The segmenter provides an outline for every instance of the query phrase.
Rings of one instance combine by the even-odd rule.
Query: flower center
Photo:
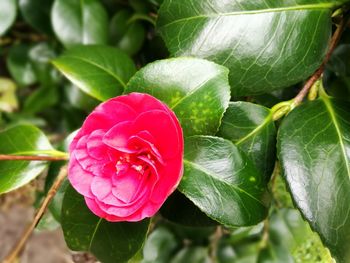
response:
[[[119,157],[115,167],[116,169],[116,175],[126,172],[130,169],[132,169],[139,173],[141,175],[143,175],[149,167],[149,163],[155,164],[155,162],[150,153],[146,154],[136,155],[125,154]]]
[[[114,176],[112,176],[113,189],[112,193],[122,201],[126,203],[130,203],[146,189],[144,186],[147,181],[151,180],[153,174],[157,177],[156,173],[154,173],[154,161],[151,154],[124,154],[119,157],[115,166],[116,171]]]

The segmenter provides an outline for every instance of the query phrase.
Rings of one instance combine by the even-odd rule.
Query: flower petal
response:
[[[134,120],[137,115],[135,110],[126,104],[119,101],[118,96],[117,98],[113,98],[101,104],[87,117],[78,133],[72,142],[70,146],[70,151],[74,150],[78,140],[83,136],[91,133],[96,130],[108,130],[116,124],[120,122]]]
[[[141,113],[136,119],[134,126],[136,131],[140,131],[147,130],[155,139],[155,144],[160,153],[164,159],[172,158],[180,153],[181,147],[180,148],[181,143],[179,138],[180,136],[176,126],[172,118],[168,112],[156,110]]]
[[[128,105],[133,109],[136,111],[137,115],[138,115],[144,112],[152,110],[158,110],[167,111],[167,106],[165,105],[160,101],[156,99],[152,96],[148,94],[138,93],[130,93],[130,94],[123,96],[118,97],[118,101],[119,101]]]
[[[97,160],[101,160],[105,159],[108,155],[108,149],[109,147],[103,143],[102,139],[105,134],[105,130],[96,130],[91,133],[86,142],[86,146],[88,155],[96,159]]]
[[[91,190],[94,195],[100,200],[104,199],[107,195],[111,193],[112,188],[112,184],[110,179],[106,177],[96,176],[95,176],[92,181],[91,184]]]
[[[101,175],[101,174],[104,170],[104,169],[108,160],[106,156],[106,159],[98,160],[90,156],[86,147],[87,145],[88,139],[88,135],[81,137],[78,142],[75,149],[75,150],[70,154],[75,156],[77,160],[83,169],[95,175]]]
[[[92,198],[94,197],[91,191],[90,186],[92,182],[93,178],[93,175],[89,172],[84,170],[76,159],[74,155],[72,155],[70,159],[68,170],[68,178],[71,184],[75,189],[78,192],[83,195],[87,197]]]
[[[133,122],[127,121],[123,122],[121,122],[115,125],[110,129],[108,131],[104,136],[103,139],[103,143],[119,151],[126,153],[134,153],[138,151],[137,149],[129,149],[128,145],[128,141],[130,137],[134,134]]]
[[[172,160],[168,162],[163,166],[158,169],[159,179],[150,198],[151,201],[155,203],[164,203],[165,199],[176,189],[182,177],[183,172],[182,159],[178,158]]]

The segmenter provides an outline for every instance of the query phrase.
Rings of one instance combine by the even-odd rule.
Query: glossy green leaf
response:
[[[18,125],[11,128],[9,128],[0,132],[0,154],[15,154],[19,155],[32,154],[39,154],[45,152],[54,152],[54,150],[45,136],[40,130],[33,126],[29,125]],[[0,194],[19,188],[32,180],[45,170],[44,169],[48,166],[46,162],[36,161],[14,161],[0,161]]]
[[[18,102],[16,94],[16,85],[12,80],[5,78],[0,78],[0,111],[11,112],[17,109],[18,107]]]
[[[206,214],[222,224],[230,226],[244,226],[253,225],[264,219],[267,213],[267,202],[266,187],[263,176],[256,169],[250,160],[231,142],[218,137],[202,136],[193,136],[185,140],[184,175],[179,186],[179,190]]]
[[[124,51],[130,55],[134,55],[139,51],[143,44],[145,37],[145,30],[142,24],[138,21],[130,23],[129,19],[132,17],[132,13],[127,10],[121,10],[112,17],[109,28],[110,40],[111,44],[112,44]]]
[[[187,198],[183,194],[176,190],[170,197],[168,197],[166,201],[161,208],[160,212],[163,217],[168,220],[175,223],[183,226],[194,227],[206,227],[218,225],[218,223],[210,218],[197,207]]]
[[[51,34],[52,32],[51,24],[50,19],[50,13],[53,2],[53,0],[19,0],[19,8],[24,19],[24,20],[34,28],[39,31],[47,34]]]
[[[1,0],[0,3],[0,36],[4,34],[11,26],[14,22],[16,17],[17,11],[17,5],[16,0]]]
[[[55,33],[59,40],[68,48],[80,44],[106,44],[107,40],[108,18],[107,13],[100,1],[96,0],[55,0],[51,14],[51,22]]]
[[[232,86],[232,95],[238,96],[259,94],[290,86],[305,79],[313,73],[321,63],[325,54],[331,32],[331,11],[348,0],[339,1],[327,0],[303,0],[297,1],[273,0],[259,1],[191,0],[165,0],[159,11],[158,28],[171,53],[176,56],[194,56],[208,59],[228,67],[230,71],[230,82]]]
[[[30,85],[36,82],[36,78],[34,70],[32,65],[29,59],[29,53],[31,46],[24,44],[20,44],[16,45],[13,45],[10,50],[9,54],[6,61],[8,70],[9,70],[11,75],[16,82],[21,86],[25,86]]]
[[[126,93],[133,92],[137,92],[148,93],[166,103],[175,113],[181,123],[185,136],[206,134],[211,135],[215,134],[219,127],[221,119],[228,105],[230,97],[230,89],[227,78],[228,72],[226,68],[205,60],[193,58],[176,58],[172,59],[162,60],[149,64],[136,73],[129,82],[126,89]]]
[[[91,96],[102,101],[121,94],[123,92],[127,82],[136,70],[134,63],[127,55],[118,49],[106,46],[92,45],[81,46],[70,49],[61,56],[53,61],[53,63],[59,71],[60,71],[75,85]]]
[[[221,124],[218,136],[231,140],[236,145],[251,158],[256,167],[265,177],[267,182],[272,172],[275,162],[275,142],[276,132],[272,117],[271,111],[268,109],[259,105],[246,102],[232,102],[226,111]]]
[[[93,253],[101,262],[106,263],[125,262],[133,256],[141,247],[145,239],[149,224],[149,219],[134,223],[124,222],[112,223],[96,216],[89,210],[85,203],[84,197],[78,193],[70,186],[68,186],[63,201],[61,222],[66,242],[69,248],[75,251],[88,251]]]
[[[278,139],[278,152],[285,177],[295,203],[315,231],[319,233],[324,242],[338,262],[350,262],[349,244],[350,240],[350,208],[349,203],[350,195],[350,108],[348,103],[331,98],[322,92],[321,98],[304,104],[292,111],[284,120],[280,128]]]

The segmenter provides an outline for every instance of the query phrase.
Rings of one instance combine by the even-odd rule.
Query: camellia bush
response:
[[[0,0],[0,194],[5,195],[38,178],[45,181],[44,189],[37,189],[36,216],[2,261],[15,263],[34,229],[61,228],[67,245],[73,251],[89,252],[100,262],[184,263],[229,262],[329,262],[350,263],[350,33],[348,0],[48,0]]]

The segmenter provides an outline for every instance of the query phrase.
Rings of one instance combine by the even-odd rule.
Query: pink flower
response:
[[[99,105],[87,118],[70,146],[69,180],[75,189],[84,196],[87,205],[94,214],[109,221],[139,221],[147,217],[152,217],[160,208],[166,199],[176,188],[181,178],[183,170],[183,136],[181,127],[175,115],[166,105],[150,95],[138,93],[132,93],[128,95],[113,98]]]

